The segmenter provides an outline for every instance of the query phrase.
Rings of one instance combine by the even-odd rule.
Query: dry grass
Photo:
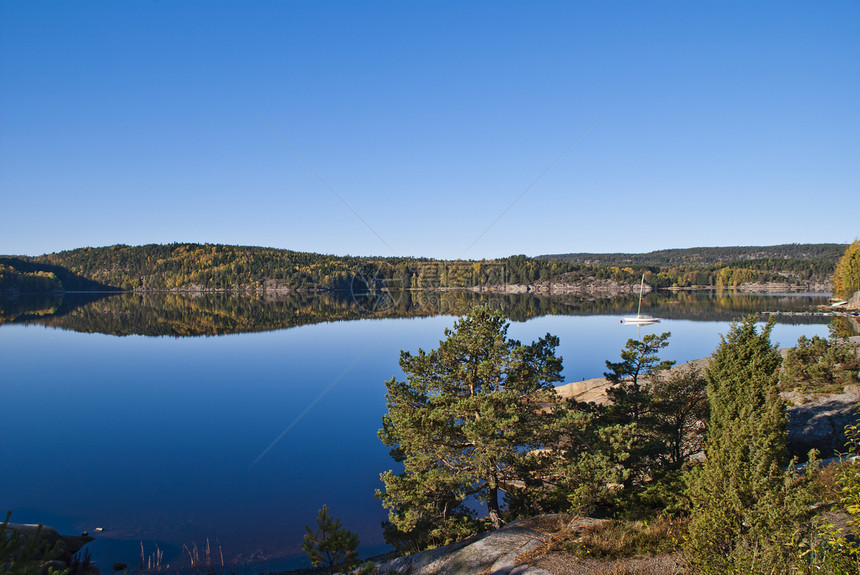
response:
[[[556,554],[538,558],[529,564],[555,575],[690,575],[694,572],[688,568],[685,559],[679,554],[625,558],[610,560],[582,559],[567,555],[560,555]]]
[[[603,568],[593,571],[591,575],[668,575],[685,573],[685,571],[681,570],[676,570],[666,571],[667,567],[663,564],[655,565],[652,563],[615,562]]]
[[[517,558],[519,564],[529,564],[560,575],[678,575],[689,573],[684,557],[679,551],[686,526],[682,521],[659,518],[651,522],[635,521],[627,522],[581,518],[569,518],[554,529],[545,529],[551,533],[543,545]]]
[[[651,522],[637,521],[604,521],[583,526],[579,528],[561,530],[550,537],[545,546],[546,552],[563,552],[583,558],[611,559],[641,555],[663,554],[676,552],[680,547],[685,527],[683,521],[659,518]]]

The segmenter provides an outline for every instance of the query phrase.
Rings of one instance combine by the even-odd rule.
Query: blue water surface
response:
[[[70,533],[87,530],[98,538],[89,548],[103,570],[117,560],[134,566],[157,546],[165,551],[165,562],[179,561],[186,547],[219,546],[227,563],[279,569],[307,565],[300,547],[305,524],[311,524],[323,503],[361,538],[363,557],[385,549],[380,524],[387,515],[373,494],[380,487],[379,474],[395,465],[376,435],[385,409],[385,380],[401,375],[398,363],[400,350],[434,349],[454,317],[436,317],[323,323],[269,332],[189,338],[102,335],[28,325],[0,325],[0,355],[2,394],[0,508],[13,510],[13,522],[43,522]],[[546,316],[510,325],[509,336],[528,343],[549,332],[558,336],[567,381],[602,376],[607,358],[615,361],[628,338],[669,331],[673,334],[663,357],[681,362],[710,355],[729,328],[728,322],[674,319],[641,329],[621,323],[615,315]],[[772,340],[791,347],[800,335],[827,335],[826,319],[816,324],[776,324]]]

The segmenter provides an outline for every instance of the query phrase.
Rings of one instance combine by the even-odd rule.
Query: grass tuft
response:
[[[643,555],[652,555],[674,553],[681,548],[686,527],[685,521],[677,519],[659,518],[652,521],[619,521],[609,520],[575,529],[566,529],[558,532],[549,539],[543,553],[562,552],[582,558],[611,559]]]

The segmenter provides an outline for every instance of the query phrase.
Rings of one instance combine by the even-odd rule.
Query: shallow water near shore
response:
[[[142,541],[145,556],[163,549],[166,563],[178,564],[187,548],[204,548],[208,538],[214,564],[220,564],[220,550],[227,564],[262,569],[284,569],[308,565],[300,547],[305,524],[311,524],[323,503],[351,530],[359,532],[364,557],[385,549],[380,526],[386,514],[374,496],[381,472],[395,465],[376,435],[385,409],[385,380],[402,375],[398,365],[399,351],[435,348],[454,318],[475,300],[494,305],[514,318],[508,336],[526,342],[550,333],[559,336],[566,381],[600,377],[607,359],[615,361],[628,338],[669,331],[673,334],[663,357],[680,362],[710,356],[733,320],[754,311],[797,311],[827,300],[820,295],[659,294],[650,295],[642,311],[665,319],[660,324],[639,328],[619,323],[636,302],[630,298],[591,303],[517,296],[482,297],[453,295],[408,307],[357,306],[326,296],[304,296],[288,303],[214,296],[196,298],[115,296],[77,304],[71,300],[38,305],[43,312],[15,308],[0,327],[3,399],[0,450],[0,508],[12,510],[14,522],[42,522],[69,534],[87,530],[98,539],[87,547],[103,571],[118,561],[135,567],[140,561]],[[772,339],[786,348],[801,336],[827,336],[829,316],[778,316]]]

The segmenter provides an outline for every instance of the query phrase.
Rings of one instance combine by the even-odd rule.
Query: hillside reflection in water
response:
[[[496,294],[492,293],[405,291],[371,296],[354,296],[349,292],[258,295],[150,293],[144,294],[67,294],[55,297],[0,299],[0,323],[38,324],[75,331],[116,335],[183,336],[217,335],[275,330],[324,322],[366,319],[421,317],[440,315],[461,315],[477,304],[499,310],[512,321],[525,321],[536,317],[562,315],[628,315],[637,309],[638,297],[587,300],[574,296],[536,296],[528,294]],[[796,295],[739,294],[730,292],[655,292],[644,296],[642,312],[664,318],[703,321],[731,321],[752,313],[764,311],[801,311],[826,302],[825,296],[820,294]],[[822,317],[792,316],[776,318],[787,323],[822,323]]]

